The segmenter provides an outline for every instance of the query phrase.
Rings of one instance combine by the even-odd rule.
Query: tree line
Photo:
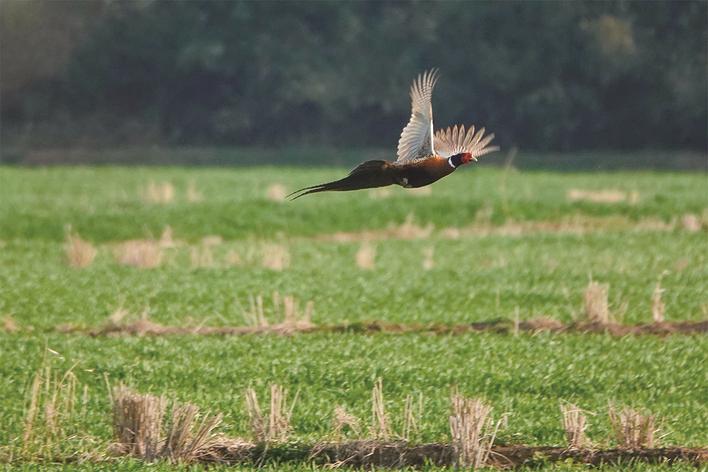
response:
[[[413,77],[426,68],[439,67],[442,75],[433,98],[436,127],[459,123],[483,125],[495,132],[501,145],[553,151],[657,148],[706,149],[707,105],[708,3],[703,1],[523,2],[452,1],[135,1],[105,2],[7,0],[2,2],[2,139],[24,136],[28,144],[56,144],[86,141],[107,144],[148,142],[179,145],[320,145],[350,147],[394,146],[410,112],[408,90]]]

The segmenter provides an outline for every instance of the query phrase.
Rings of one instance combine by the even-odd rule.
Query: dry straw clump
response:
[[[229,250],[226,255],[225,257],[225,261],[228,266],[230,266],[237,267],[242,265],[243,261],[240,254],[237,251],[233,250]]]
[[[686,214],[681,217],[681,227],[688,232],[697,232],[701,230],[702,226],[701,220],[697,215],[693,214]]]
[[[662,299],[662,295],[665,290],[661,286],[661,281],[659,280],[656,285],[652,294],[651,301],[652,318],[655,323],[663,323],[665,320],[665,305]]]
[[[434,254],[434,247],[428,247],[423,250],[423,259],[422,266],[424,270],[431,270],[435,267]]]
[[[249,310],[242,310],[243,316],[248,326],[257,327],[268,327],[269,323],[265,314],[262,294],[260,295],[254,296],[249,294]]]
[[[114,253],[116,259],[119,264],[131,266],[139,268],[156,268],[161,264],[163,257],[162,246],[160,241],[148,240],[130,240],[122,243],[117,246]]]
[[[249,305],[248,309],[241,308],[245,322],[251,327],[264,328],[281,329],[285,330],[309,327],[313,326],[311,320],[314,309],[314,301],[310,300],[305,303],[304,309],[301,310],[299,301],[293,296],[289,295],[281,296],[280,292],[273,292],[272,297],[272,312],[271,319],[280,320],[272,324],[268,321],[268,317],[264,305],[264,299],[262,295],[253,296],[249,294]]]
[[[173,462],[191,461],[201,456],[203,451],[208,450],[217,438],[213,431],[222,423],[222,414],[212,416],[207,414],[200,417],[198,407],[190,403],[180,404],[174,403],[171,419],[167,428],[163,453],[167,457]]]
[[[413,215],[409,214],[403,223],[399,225],[394,223],[389,224],[386,228],[382,229],[357,231],[358,232],[339,232],[325,235],[317,236],[316,239],[325,241],[344,242],[366,242],[378,240],[399,239],[403,240],[422,239],[430,237],[435,229],[433,224],[428,224],[422,227],[416,223]]]
[[[286,326],[298,327],[299,326],[312,326],[311,319],[314,308],[314,301],[310,300],[306,302],[305,307],[303,312],[300,312],[297,299],[293,296],[289,295],[283,297],[283,324]],[[279,296],[277,292],[273,294],[275,309],[278,310],[280,306],[278,302]]]
[[[418,396],[418,402],[415,401],[413,395],[408,394],[405,399],[403,414],[403,421],[401,437],[406,441],[410,441],[414,433],[418,433],[420,429],[420,422],[423,412],[423,398],[422,394]]]
[[[388,416],[385,410],[385,406],[383,394],[383,388],[382,379],[378,378],[375,382],[372,391],[372,417],[370,433],[374,438],[385,440],[391,436],[391,430]]]
[[[208,235],[201,238],[200,243],[203,246],[208,247],[212,247],[219,246],[224,243],[223,237],[219,235]]]
[[[631,449],[647,448],[651,448],[655,447],[655,437],[658,430],[655,425],[656,417],[628,407],[618,410],[614,405],[610,405],[608,413],[611,425],[617,442],[620,447]]]
[[[160,456],[163,444],[162,430],[165,413],[169,401],[163,396],[158,396],[137,393],[123,386],[114,388],[113,395],[113,416],[114,438],[116,442],[115,451],[124,454],[132,455],[147,461],[153,461]]]
[[[144,202],[151,204],[166,204],[172,202],[175,197],[175,189],[173,184],[169,182],[155,182],[151,180],[141,191],[141,196]]]
[[[174,238],[173,233],[173,229],[168,224],[163,230],[163,231],[158,242],[161,248],[172,248],[176,247],[179,243]]]
[[[186,194],[187,201],[191,203],[197,203],[203,201],[204,197],[202,193],[198,190],[194,181],[190,181],[188,184]]]
[[[286,188],[283,184],[277,183],[273,183],[275,184],[270,184],[267,188],[266,192],[266,196],[268,200],[276,202],[281,202],[285,201],[288,193]]]
[[[262,249],[262,266],[270,270],[281,271],[289,267],[290,263],[290,254],[287,246],[276,244],[267,244]]]
[[[199,415],[199,408],[192,404],[172,402],[169,414],[167,412],[170,403],[165,397],[137,393],[124,386],[119,386],[112,391],[114,437],[115,443],[112,448],[117,455],[132,455],[148,462],[164,458],[174,462],[191,462],[197,460],[211,448],[217,437],[214,432],[222,420],[222,415]]]
[[[422,239],[430,237],[434,230],[434,225],[430,224],[424,226],[420,226],[415,223],[415,218],[413,214],[409,214],[402,225],[395,227],[392,230],[396,237],[400,239]]]
[[[586,317],[589,321],[603,324],[607,324],[611,321],[608,304],[608,284],[600,284],[591,280],[588,285],[584,293],[584,312]]]
[[[213,254],[209,245],[201,245],[203,246],[194,247],[190,248],[190,262],[192,268],[204,268],[213,267],[214,263],[214,259]]]
[[[97,253],[96,248],[89,242],[84,240],[76,233],[67,233],[64,247],[67,260],[68,263],[71,267],[82,268],[88,267],[94,260]]]
[[[16,321],[12,316],[8,314],[2,317],[2,331],[9,333],[15,333],[20,329]]]
[[[75,454],[81,449],[80,443],[88,439],[81,431],[88,401],[88,389],[84,386],[83,393],[79,399],[79,384],[72,368],[62,374],[54,370],[49,362],[45,360],[42,367],[37,371],[33,379],[28,396],[28,405],[25,412],[20,456],[27,460],[50,460]]]
[[[376,247],[368,242],[363,242],[356,254],[355,258],[357,267],[364,270],[371,270],[375,268]]]
[[[466,398],[454,392],[451,399],[452,407],[452,413],[449,418],[452,440],[452,447],[456,465],[460,467],[468,467],[474,469],[482,467],[487,463],[501,420],[495,425],[491,416],[492,407],[486,404],[482,400],[474,398]]]
[[[332,422],[333,434],[335,441],[341,441],[345,427],[349,428],[357,436],[361,434],[360,420],[355,416],[349,413],[344,406],[337,405],[334,410]]]
[[[297,394],[288,409],[287,396],[287,390],[281,386],[273,383],[270,387],[270,405],[267,414],[264,413],[259,404],[256,392],[253,388],[246,388],[245,395],[246,408],[249,416],[252,435],[255,442],[260,443],[285,442],[291,431],[291,421],[293,409],[297,399]]]
[[[613,189],[595,190],[569,189],[566,194],[567,199],[572,202],[579,201],[585,201],[593,203],[599,203],[610,204],[626,202],[633,204],[638,204],[640,197],[637,191],[625,192]]]
[[[164,332],[164,327],[149,320],[149,308],[146,306],[140,314],[132,313],[120,305],[112,314],[108,316],[107,321],[101,329],[108,333],[118,333],[129,332],[134,335],[141,336],[148,334],[158,334]]]
[[[421,395],[416,403],[412,395],[407,395],[404,403],[400,434],[394,433],[389,415],[386,410],[383,392],[383,383],[381,378],[377,378],[372,389],[372,405],[371,403],[372,414],[370,430],[370,436],[378,440],[388,440],[393,436],[397,436],[407,441],[410,439],[412,434],[419,431],[419,424],[423,406]]]
[[[562,415],[562,422],[569,448],[572,449],[582,449],[591,446],[591,444],[585,433],[587,428],[587,418],[584,411],[575,405],[570,403],[566,404],[561,403],[560,407]]]
[[[118,326],[122,324],[131,314],[128,310],[121,306],[120,306],[110,314],[107,319],[108,323],[114,326]],[[147,307],[143,312],[141,319],[147,319],[148,312]]]

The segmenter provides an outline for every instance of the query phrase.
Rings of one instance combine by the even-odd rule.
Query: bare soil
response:
[[[146,319],[122,323],[108,323],[95,328],[86,328],[69,325],[63,325],[56,327],[59,332],[86,334],[90,336],[155,336],[178,335],[216,335],[231,336],[264,334],[287,335],[334,332],[369,334],[378,333],[401,334],[414,333],[436,335],[454,335],[478,332],[491,332],[503,334],[549,332],[558,333],[588,333],[607,334],[615,336],[638,335],[653,335],[658,336],[703,334],[708,332],[708,320],[698,321],[662,322],[634,325],[580,321],[567,324],[547,318],[539,318],[517,323],[507,320],[494,320],[465,324],[417,323],[405,324],[376,321],[323,325],[316,325],[309,322],[282,323],[265,326],[225,326],[219,327],[197,326],[165,326]]]
[[[312,462],[336,466],[361,467],[421,467],[427,464],[442,466],[456,465],[452,448],[449,444],[433,443],[415,445],[402,441],[387,442],[371,440],[359,440],[343,443],[321,443],[311,447],[304,448],[291,445],[285,448],[278,446],[268,448],[242,442],[215,443],[199,457],[199,461],[232,464],[247,462],[261,462],[274,458]],[[708,463],[708,448],[690,448],[678,447],[631,449],[608,449],[602,450],[578,449],[544,446],[507,445],[509,446],[494,446],[487,465],[503,469],[550,462],[569,461],[591,465],[612,464],[626,464],[631,462],[660,463],[686,462],[698,466]]]

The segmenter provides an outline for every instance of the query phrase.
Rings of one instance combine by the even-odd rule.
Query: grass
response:
[[[65,323],[93,326],[102,323],[119,306],[138,314],[147,309],[151,319],[162,324],[184,324],[190,320],[209,325],[243,325],[243,309],[239,304],[260,293],[268,299],[274,290],[314,302],[313,323],[333,323],[379,319],[394,322],[443,322],[458,323],[503,318],[512,320],[517,309],[522,320],[545,315],[565,322],[584,315],[583,297],[590,278],[609,287],[608,309],[616,320],[627,324],[652,321],[652,295],[658,275],[668,272],[661,280],[667,321],[706,319],[708,289],[703,282],[708,278],[708,241],[702,233],[659,234],[650,232],[576,236],[536,235],[521,237],[486,237],[455,240],[387,241],[377,242],[375,268],[363,271],[357,264],[358,243],[331,243],[300,241],[287,243],[290,265],[282,271],[264,267],[258,254],[262,245],[257,241],[229,241],[211,249],[215,266],[193,268],[188,247],[169,250],[162,265],[149,270],[117,264],[111,248],[102,245],[92,265],[80,270],[68,270],[61,242],[9,240],[0,252],[0,314],[12,315],[18,326],[46,330]],[[425,253],[432,244],[435,249],[435,267],[423,271]],[[242,264],[233,267],[226,260],[231,250],[241,254]]]
[[[145,338],[92,338],[75,335],[3,335],[0,392],[4,428],[0,435],[0,443],[5,443],[22,430],[23,392],[40,363],[46,345],[59,354],[55,368],[68,368],[77,363],[74,371],[80,383],[89,386],[87,429],[91,433],[107,439],[111,427],[104,373],[112,383],[122,382],[141,392],[175,395],[178,400],[196,403],[201,409],[224,412],[225,431],[245,437],[251,429],[243,394],[246,388],[253,387],[260,397],[268,398],[269,385],[276,382],[293,391],[301,389],[292,417],[293,433],[299,439],[315,440],[329,433],[333,407],[344,404],[350,413],[361,419],[371,418],[371,390],[376,378],[382,378],[388,413],[400,418],[407,394],[422,393],[425,405],[419,439],[433,441],[447,437],[450,387],[455,385],[462,394],[484,398],[500,413],[510,412],[507,430],[500,432],[500,439],[535,444],[565,444],[558,402],[567,399],[587,411],[598,413],[589,424],[588,436],[593,439],[609,438],[611,426],[606,414],[609,400],[636,408],[646,408],[663,419],[662,428],[672,443],[699,446],[707,443],[704,377],[696,373],[708,345],[701,337],[631,337],[616,339],[601,335],[545,335],[512,337],[487,334],[453,337],[402,336],[341,334],[280,337],[208,338],[196,337]]]
[[[344,169],[26,168],[0,168],[0,320],[0,360],[0,445],[21,445],[34,377],[48,355],[56,372],[71,372],[76,391],[88,392],[73,430],[85,433],[105,445],[113,434],[106,382],[197,406],[201,411],[224,412],[221,433],[249,438],[252,422],[244,395],[250,387],[253,399],[271,399],[271,384],[290,391],[283,407],[289,439],[314,442],[328,436],[355,437],[372,421],[372,389],[381,378],[376,419],[418,441],[449,441],[450,392],[453,387],[466,398],[478,398],[493,408],[495,419],[509,413],[494,442],[565,445],[567,440],[558,403],[571,402],[588,415],[583,435],[597,447],[615,444],[615,430],[608,414],[608,403],[651,413],[657,441],[688,446],[708,445],[707,381],[701,370],[708,344],[704,336],[634,337],[571,334],[435,336],[340,333],[294,336],[99,338],[56,332],[57,325],[99,326],[115,312],[142,313],[164,325],[244,325],[246,311],[255,325],[269,310],[297,320],[303,315],[317,324],[366,321],[463,323],[496,319],[521,320],[544,316],[567,322],[587,314],[586,290],[591,280],[608,290],[591,304],[599,315],[624,323],[707,319],[708,309],[705,175],[670,173],[561,174],[480,169],[462,172],[432,186],[429,194],[410,195],[397,187],[387,194],[352,193],[315,196],[292,203],[280,200],[283,192],[340,176]],[[444,228],[502,228],[512,222],[536,224],[537,231],[445,233]],[[86,463],[69,466],[77,470],[140,470],[141,462],[124,459],[104,465]],[[376,242],[360,238],[320,239],[322,235],[385,229],[398,227]],[[567,198],[573,188],[589,194],[613,191],[633,196],[622,199]],[[144,198],[151,182],[171,185],[170,198]],[[557,232],[557,223],[571,219],[590,222],[582,232]],[[266,469],[309,470],[309,466],[265,464]],[[147,242],[154,251],[128,251],[127,245]],[[277,305],[270,303],[273,292],[289,295]],[[548,465],[547,470],[577,470],[571,465]],[[634,470],[663,470],[662,466],[636,466]],[[12,471],[32,468],[13,462]],[[602,217],[602,230],[592,227]]]
[[[634,220],[651,217],[667,221],[688,214],[701,215],[708,205],[704,194],[705,176],[701,174],[636,172],[631,173],[556,174],[548,172],[509,172],[488,168],[465,169],[432,186],[430,195],[416,197],[402,188],[392,188],[391,196],[385,199],[370,198],[366,192],[334,194],[304,198],[292,204],[268,199],[268,186],[277,183],[285,186],[287,191],[342,177],[347,169],[246,168],[230,171],[210,169],[92,167],[33,169],[0,167],[3,203],[0,207],[0,221],[14,222],[0,226],[0,239],[63,241],[67,222],[85,239],[94,243],[159,236],[166,225],[171,225],[178,237],[194,242],[206,235],[217,234],[228,240],[248,238],[272,238],[278,235],[298,236],[387,227],[392,222],[403,223],[409,214],[414,214],[417,221],[443,227],[461,227],[473,222],[481,210],[496,224],[508,220],[553,220],[570,215],[606,216],[619,215]],[[610,204],[569,200],[566,193],[572,189],[595,190],[614,189],[625,192],[638,192],[637,204],[626,202]],[[140,192],[152,181],[170,182],[175,190],[173,202],[165,204],[152,204],[144,202]],[[200,190],[202,201],[191,202],[186,192],[191,185]]]

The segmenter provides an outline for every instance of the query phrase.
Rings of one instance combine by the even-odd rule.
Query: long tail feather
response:
[[[307,187],[302,188],[291,193],[286,196],[287,199],[290,199],[295,195],[301,192],[314,189],[321,187],[327,184],[317,184],[319,185],[315,185]],[[293,200],[303,195],[298,195],[291,199]]]
[[[394,180],[385,170],[389,164],[385,161],[368,161],[363,163],[351,171],[348,176],[339,180],[303,188],[296,191],[287,196],[290,200],[294,200],[308,194],[329,191],[348,191],[385,186],[393,184]]]
[[[336,182],[330,182],[330,183],[304,188],[292,193],[286,197],[291,200],[291,201],[301,197],[312,193],[316,193],[324,191],[333,191],[340,190],[331,185]]]

